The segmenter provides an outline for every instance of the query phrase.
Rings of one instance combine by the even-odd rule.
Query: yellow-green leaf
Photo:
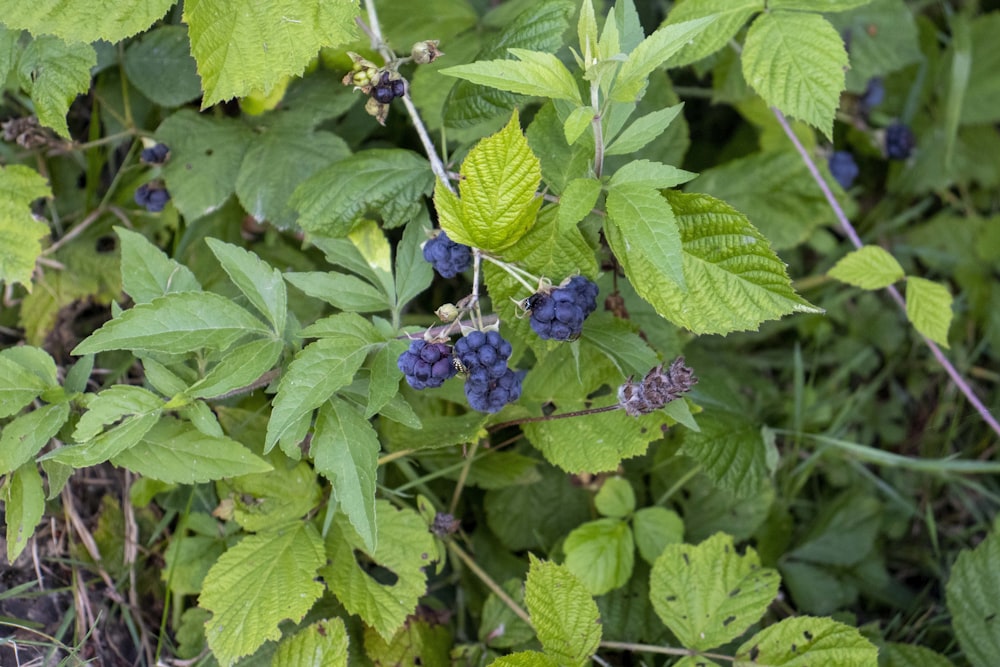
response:
[[[91,69],[97,62],[96,53],[91,45],[78,43],[68,44],[57,37],[44,36],[33,39],[21,54],[17,68],[20,85],[31,96],[39,122],[53,129],[63,137],[70,138],[68,126],[66,122],[66,114],[77,95],[85,92],[90,88]]]
[[[21,283],[31,292],[31,277],[36,261],[42,250],[40,241],[48,232],[48,226],[33,217],[29,206],[34,199],[50,196],[50,191],[45,179],[32,169],[21,165],[0,166],[0,235],[4,239],[0,246],[0,281],[6,284]]]
[[[878,246],[865,246],[850,253],[841,259],[827,272],[830,277],[866,290],[877,290],[892,284],[904,277],[904,271],[895,258],[886,250]]]
[[[80,42],[93,42],[99,40],[115,43],[148,28],[153,22],[162,17],[177,0],[91,0],[80,2],[65,2],[61,0],[0,0],[0,16],[8,27],[27,30],[36,35],[44,34],[55,35],[67,41]]]
[[[780,665],[784,667],[810,667],[816,665],[827,667],[875,667],[878,663],[878,650],[857,629],[829,619],[802,616],[788,618],[763,630],[746,641],[737,651],[732,667],[762,667],[766,665]]]
[[[597,605],[580,581],[565,567],[552,562],[542,561],[531,555],[531,562],[525,589],[525,601],[538,637],[546,653],[565,665],[584,665],[596,651],[601,640],[602,632]]]
[[[906,311],[908,319],[921,334],[946,348],[948,347],[948,332],[952,318],[952,296],[944,285],[926,279],[909,276],[906,285]]]

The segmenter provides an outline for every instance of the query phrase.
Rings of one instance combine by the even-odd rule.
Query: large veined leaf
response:
[[[489,61],[479,60],[470,64],[451,67],[441,70],[442,74],[464,79],[474,83],[524,95],[539,96],[581,102],[578,84],[569,71],[554,54],[523,49],[512,48],[508,51],[519,60],[495,60]]]
[[[547,654],[557,658],[561,664],[574,665],[584,665],[598,648],[602,633],[597,606],[582,583],[565,567],[551,562],[541,561],[531,554],[531,563],[525,587],[525,601],[538,637]]]
[[[348,650],[349,638],[342,619],[334,617],[316,622],[293,635],[282,640],[272,660],[272,665],[322,665],[326,667],[348,667]]]
[[[31,277],[36,260],[41,253],[41,240],[48,232],[48,226],[33,217],[29,206],[34,199],[50,196],[50,191],[45,179],[35,171],[23,165],[0,166],[0,233],[4,241],[0,245],[0,281],[6,284],[21,283],[31,292]]]
[[[69,416],[69,403],[42,406],[5,424],[0,432],[0,474],[8,474],[31,460],[58,432]]]
[[[683,443],[680,453],[690,457],[702,466],[703,471],[720,487],[739,497],[752,497],[760,493],[768,482],[767,447],[759,423],[738,410],[728,410],[711,406],[700,416],[701,428],[699,432],[685,430],[682,435]]]
[[[636,100],[645,86],[647,78],[652,71],[659,67],[686,44],[695,39],[713,25],[715,16],[705,16],[680,23],[663,25],[644,40],[628,55],[619,72],[610,93],[612,100],[623,102],[631,102]]]
[[[966,550],[960,553],[952,569],[946,589],[948,610],[952,613],[955,633],[965,655],[975,667],[987,667],[995,663],[1000,647],[1000,630],[994,622],[1000,610],[1000,600],[994,593],[1000,586],[1000,535],[994,532],[973,550]]]
[[[60,0],[42,0],[27,2],[20,0],[0,0],[0,16],[8,27],[27,30],[36,35],[48,34],[55,35],[67,41],[80,42],[92,42],[100,40],[114,43],[142,31],[164,15],[177,0],[91,0],[67,3]]]
[[[712,54],[727,44],[739,31],[751,16],[765,9],[765,0],[690,0],[674,5],[665,22],[669,25],[707,16],[716,16],[711,30],[702,32],[693,42],[684,45],[679,51],[669,58],[666,64],[670,67],[678,67],[693,63]]]
[[[566,554],[565,566],[575,575],[592,595],[602,595],[627,583],[632,574],[635,548],[632,531],[624,520],[605,518],[585,523],[573,530],[566,538],[563,548]]]
[[[925,279],[911,276],[907,278],[906,289],[906,310],[907,318],[921,334],[947,348],[948,344],[948,332],[952,318],[952,297],[946,286],[939,283]]]
[[[115,231],[119,237],[121,245],[121,262],[122,288],[132,299],[134,303],[147,303],[156,298],[172,292],[198,291],[202,288],[189,268],[170,258],[141,234],[121,227],[116,227]]]
[[[838,261],[828,272],[829,276],[846,283],[868,290],[874,290],[884,288],[903,278],[904,271],[895,258],[887,251],[879,246],[865,246],[850,253]]]
[[[21,86],[31,96],[39,122],[53,129],[63,137],[70,138],[66,114],[77,95],[85,92],[90,88],[91,69],[96,63],[96,53],[90,44],[69,44],[56,37],[42,36],[31,41],[22,53],[18,62],[17,72]]]
[[[163,25],[150,31],[131,44],[125,53],[124,66],[129,82],[153,102],[162,106],[176,107],[194,100],[201,95],[201,83],[196,70],[196,64],[190,53],[190,44],[186,27],[177,25]]]
[[[607,237],[616,256],[623,265],[629,268],[632,278],[641,279],[647,288],[661,283],[668,284],[674,289],[686,293],[687,289],[682,262],[682,240],[676,219],[670,205],[657,190],[645,185],[629,183],[619,184],[613,182],[607,197],[607,218],[605,225]],[[613,226],[614,232],[608,231]]]
[[[733,663],[733,667],[761,667],[765,665],[788,667],[807,667],[813,665],[822,665],[826,667],[875,667],[878,663],[878,649],[867,640],[857,629],[829,619],[803,616],[788,618],[761,631],[749,639],[738,649]]]

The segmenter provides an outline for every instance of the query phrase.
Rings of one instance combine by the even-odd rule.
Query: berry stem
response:
[[[617,410],[622,408],[621,404],[616,403],[611,405],[598,408],[592,408],[570,412],[539,416],[540,417],[529,417],[512,420],[492,425],[486,429],[490,432],[494,432],[503,428],[522,424],[549,421],[560,419],[571,418],[595,414]]]
[[[600,179],[603,171],[604,149],[604,144],[602,120],[599,95],[599,83],[596,78],[591,83],[591,104],[595,115],[591,121],[593,128],[595,144],[594,171],[596,178]]]
[[[533,293],[537,290],[537,284],[533,285],[528,282],[521,275],[529,277],[538,281],[538,277],[520,268],[484,253],[477,251],[477,255],[481,255],[482,258],[498,266]]]

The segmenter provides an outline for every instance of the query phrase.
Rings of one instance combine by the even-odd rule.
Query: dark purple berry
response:
[[[455,356],[466,370],[471,378],[482,378],[490,380],[495,380],[503,375],[508,369],[507,362],[512,352],[512,348],[509,342],[503,339],[497,331],[484,332],[476,330],[471,332],[457,341],[454,350]]]
[[[409,349],[401,354],[397,361],[397,366],[404,375],[409,385],[415,389],[421,389],[439,387],[446,380],[454,376],[457,370],[452,362],[452,351],[450,346],[444,343],[429,343],[422,339],[411,341]]]
[[[507,369],[500,377],[489,381],[475,380],[470,376],[465,385],[465,391],[470,407],[480,412],[491,413],[497,412],[506,405],[519,399],[521,394],[524,372]]]
[[[885,89],[883,80],[879,77],[873,77],[868,82],[866,88],[859,101],[861,111],[866,115],[874,108],[880,105],[884,99],[885,95]]]
[[[831,154],[828,164],[832,176],[845,190],[850,188],[859,174],[859,169],[851,153],[844,151],[836,151]]]
[[[401,97],[405,94],[406,90],[405,83],[403,79],[397,79],[392,82],[392,89],[394,97]]]
[[[136,204],[145,207],[149,199],[150,188],[148,184],[143,184],[137,188],[134,194],[134,200]]]
[[[540,338],[563,341],[575,339],[580,335],[584,320],[596,309],[597,285],[582,276],[574,276],[566,285],[553,289],[550,293],[541,292],[530,297],[525,301],[525,305],[530,305],[530,326]]]
[[[904,160],[908,158],[915,146],[916,142],[915,137],[911,129],[906,125],[897,121],[885,129],[885,148],[887,157],[894,160]]]
[[[166,160],[169,154],[169,148],[164,144],[158,143],[150,148],[146,148],[141,151],[140,158],[142,162],[150,164],[163,164]]]
[[[164,189],[153,189],[149,191],[147,203],[145,205],[147,210],[150,212],[161,212],[170,198],[168,191]]]
[[[423,255],[426,261],[432,264],[435,270],[444,278],[452,278],[469,268],[472,262],[472,256],[471,249],[467,246],[453,242],[443,231],[435,237],[427,241],[423,247]]]
[[[372,97],[378,102],[382,104],[389,104],[395,96],[394,95],[391,84],[375,86],[372,90]]]

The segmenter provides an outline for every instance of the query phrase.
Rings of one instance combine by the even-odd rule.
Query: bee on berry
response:
[[[453,365],[457,372],[462,374],[466,376],[469,372],[467,368],[458,357],[453,357],[452,360]]]
[[[539,302],[544,296],[540,293],[535,293],[524,299],[520,304],[521,308],[526,312],[530,312]]]

